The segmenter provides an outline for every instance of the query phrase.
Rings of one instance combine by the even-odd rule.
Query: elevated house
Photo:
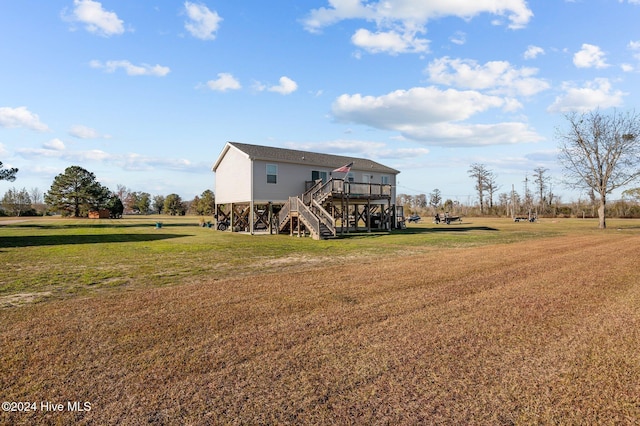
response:
[[[215,173],[216,220],[232,230],[253,232],[260,229],[265,229],[271,232],[307,233],[318,239],[325,238],[352,231],[390,230],[397,225],[395,204],[397,170],[368,159],[262,146],[233,142],[227,142],[212,168]]]

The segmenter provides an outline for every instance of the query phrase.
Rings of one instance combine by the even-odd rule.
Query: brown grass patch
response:
[[[0,413],[0,423],[35,424],[431,424],[633,424],[640,416],[640,272],[637,267],[640,236],[605,233],[590,237],[570,236],[515,244],[430,252],[388,260],[372,259],[366,264],[310,264],[307,271],[290,271],[162,288],[107,293],[0,311],[0,373],[3,401],[90,401],[93,409],[85,413]]]
[[[0,308],[5,308],[16,307],[24,305],[41,301],[51,296],[53,294],[48,291],[47,292],[27,293],[21,293],[13,294],[5,296],[0,296]]]

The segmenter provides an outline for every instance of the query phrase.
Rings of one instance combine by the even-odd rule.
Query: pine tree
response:
[[[2,170],[3,166],[3,164],[0,160],[0,180],[15,181],[18,170],[17,168],[13,168]]]
[[[56,176],[50,189],[45,195],[45,201],[51,210],[61,212],[65,215],[71,215],[77,217],[86,216],[89,210],[93,209],[97,210],[106,206],[110,198],[110,193],[109,189],[101,185],[96,179],[94,174],[78,166],[71,166],[65,169],[65,172]]]

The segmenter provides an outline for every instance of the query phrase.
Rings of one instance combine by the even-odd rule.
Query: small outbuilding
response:
[[[259,229],[266,229],[272,232],[307,232],[315,238],[325,238],[353,230],[390,229],[396,225],[395,203],[397,170],[368,159],[232,142],[227,142],[212,168],[215,175],[216,220],[226,223],[232,231],[247,231],[252,233]]]
[[[106,209],[98,209],[100,210],[95,210],[89,211],[88,216],[91,219],[95,219],[110,218],[110,210]]]

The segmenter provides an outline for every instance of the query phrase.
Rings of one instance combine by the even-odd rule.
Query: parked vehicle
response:
[[[452,216],[447,212],[443,214],[436,214],[434,220],[435,223],[438,224],[442,222],[446,223],[448,225],[455,221],[462,222],[462,217],[460,216]]]
[[[421,219],[422,218],[418,215],[413,215],[409,217],[408,216],[407,221],[410,223],[418,223]]]

